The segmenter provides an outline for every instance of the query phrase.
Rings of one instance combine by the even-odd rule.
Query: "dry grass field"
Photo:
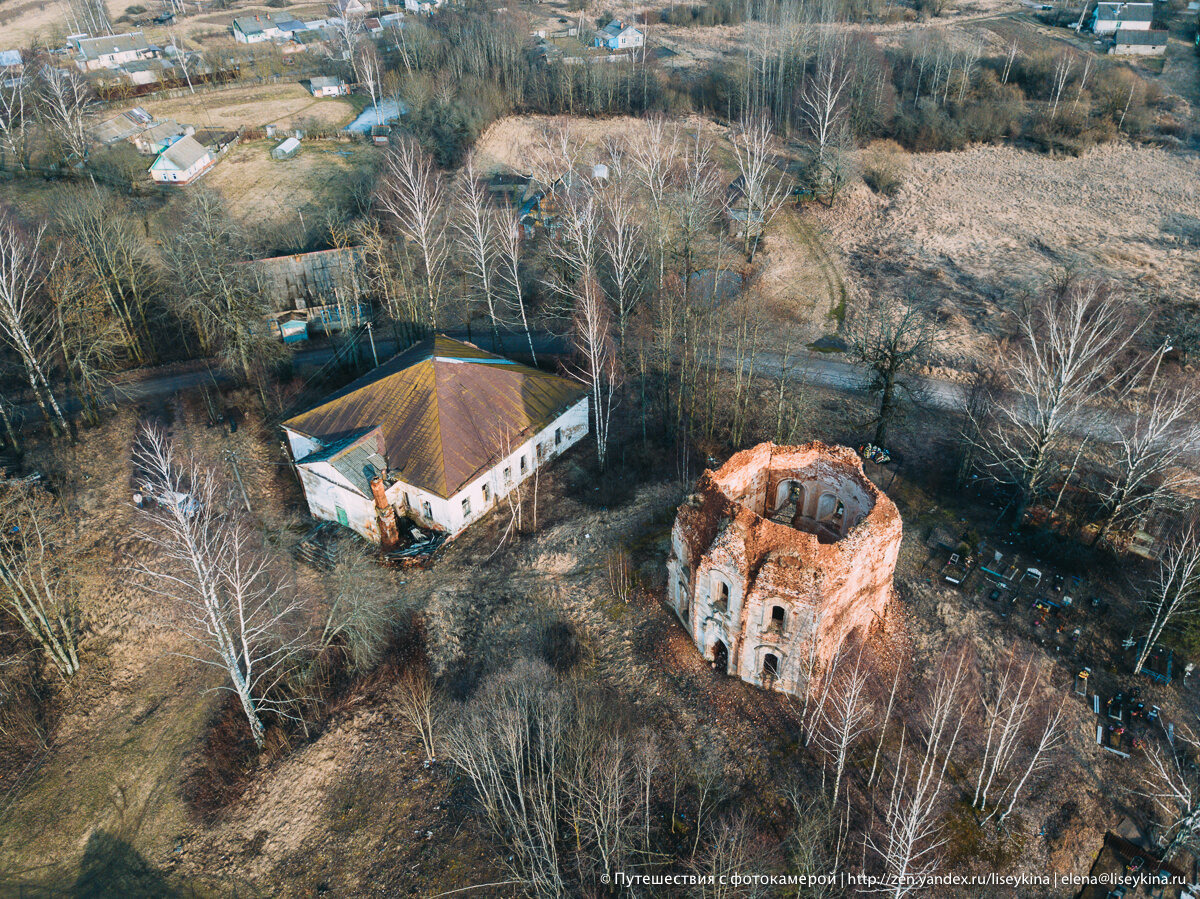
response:
[[[900,295],[914,291],[942,302],[965,354],[974,334],[990,329],[989,320],[1014,293],[1035,287],[1054,270],[1066,267],[1111,277],[1126,289],[1169,296],[1193,294],[1200,269],[1195,249],[1200,239],[1200,157],[1153,148],[1114,144],[1099,146],[1079,158],[1050,156],[1006,147],[977,147],[958,152],[910,155],[905,183],[895,199],[883,199],[859,184],[835,209],[816,213],[830,237],[852,263],[855,292]]]
[[[379,152],[374,146],[351,143],[304,142],[300,154],[289,160],[273,160],[269,153],[278,141],[268,140],[244,143],[235,148],[205,176],[203,183],[218,190],[225,198],[232,213],[250,225],[271,220],[288,222],[298,213],[316,221],[325,209],[347,205],[350,186],[356,175],[372,166]]]
[[[259,85],[247,85],[167,99],[147,99],[139,104],[156,118],[171,118],[183,124],[192,124],[199,130],[232,130],[239,127],[258,128],[271,124],[287,129],[295,128],[334,129],[349,123],[356,113],[353,103],[343,98],[313,98],[303,84],[296,82]]]

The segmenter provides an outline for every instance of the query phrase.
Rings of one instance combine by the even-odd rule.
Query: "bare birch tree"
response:
[[[581,363],[583,378],[588,387],[596,446],[598,467],[603,471],[607,464],[611,421],[617,387],[620,381],[620,367],[613,339],[610,313],[593,275],[584,279],[593,283],[581,288],[576,294],[573,322],[573,345]]]
[[[1065,742],[1068,735],[1064,729],[1064,721],[1067,705],[1067,698],[1064,694],[1052,712],[1041,718],[1042,729],[1037,742],[1021,775],[1010,788],[1007,805],[996,821],[997,828],[1002,828],[1005,822],[1015,809],[1017,802],[1031,775],[1046,768],[1050,764],[1053,753]],[[998,804],[992,815],[999,811]]]
[[[627,327],[631,316],[641,298],[641,273],[647,257],[640,220],[642,213],[627,190],[619,182],[599,205],[604,220],[601,238],[608,278],[611,284],[609,293],[616,314],[619,345],[624,348]]]
[[[1140,673],[1150,653],[1161,638],[1168,625],[1182,614],[1193,612],[1200,597],[1200,534],[1194,521],[1183,528],[1168,541],[1150,585],[1149,595],[1143,603],[1149,613],[1150,619],[1145,631],[1144,641],[1134,665],[1134,675]]]
[[[667,200],[679,139],[678,128],[661,115],[648,119],[645,135],[630,145],[631,171],[648,198],[650,210],[649,230],[656,250],[654,262],[657,269],[657,285],[660,290],[664,287],[666,275],[666,255],[669,238],[671,209]]]
[[[1145,391],[1134,391],[1122,413],[1116,417],[1116,440],[1104,445],[1110,461],[1104,476],[1103,515],[1094,539],[1096,545],[1100,545],[1114,527],[1119,528],[1168,503],[1186,488],[1196,483],[1196,478],[1187,462],[1200,435],[1196,420],[1200,407],[1200,396],[1191,384],[1157,390],[1152,376]]]
[[[394,146],[387,155],[376,196],[377,204],[416,251],[419,263],[412,267],[423,283],[420,292],[425,309],[424,325],[431,329],[437,328],[443,299],[443,285],[449,253],[447,236],[444,180],[430,156],[413,140],[404,140]]]
[[[816,148],[816,161],[818,166],[824,165],[826,148],[837,131],[845,112],[843,97],[851,78],[852,70],[846,63],[846,37],[839,33],[831,33],[823,36],[817,43],[815,60],[799,96],[799,113],[809,131]]]
[[[72,548],[76,538],[72,532],[71,517],[41,486],[15,481],[6,481],[0,494],[0,607],[19,622],[24,631],[63,678],[69,677],[79,670],[78,645],[79,620],[72,571]]]
[[[960,654],[957,659],[944,666],[937,679],[924,716],[921,746],[914,747],[903,738],[894,766],[891,790],[880,835],[868,835],[867,844],[881,862],[888,879],[881,891],[895,899],[902,899],[923,889],[922,880],[936,871],[940,864],[940,851],[945,842],[940,814],[948,767],[963,724],[965,700],[962,694],[966,675],[965,654]]]
[[[11,213],[0,208],[0,337],[15,351],[21,362],[32,393],[52,429],[59,433],[67,433],[68,425],[50,382],[54,316],[45,296],[45,286],[50,273],[57,262],[57,253],[49,254],[42,249],[46,226],[41,225],[31,231],[21,228]]]
[[[850,752],[860,739],[870,728],[873,711],[868,692],[869,672],[863,665],[862,654],[859,650],[853,669],[844,671],[837,679],[822,710],[822,727],[819,731],[819,739],[822,747],[831,760],[835,771],[833,787],[831,794],[831,804],[836,806],[844,773]]]
[[[770,121],[764,115],[743,118],[737,131],[730,137],[739,174],[742,195],[740,203],[746,216],[743,246],[748,261],[753,261],[761,235],[781,208],[788,195],[788,186],[781,172],[775,168],[775,141]]]
[[[437,759],[437,743],[445,717],[445,706],[425,665],[410,665],[400,678],[398,694],[398,706],[401,716],[420,738],[427,762]]]
[[[1031,656],[1022,662],[1014,645],[1004,665],[992,683],[981,691],[981,702],[984,710],[985,740],[980,760],[980,768],[976,783],[972,806],[984,811],[993,785],[1006,786],[996,783],[998,778],[1003,779],[1017,754],[1026,722],[1030,716],[1038,679],[1033,669],[1033,660]]]
[[[295,620],[301,608],[297,599],[275,577],[268,558],[256,544],[253,530],[237,513],[237,504],[214,470],[191,458],[180,459],[167,435],[149,427],[142,433],[134,458],[147,479],[143,492],[155,506],[140,523],[137,534],[155,553],[149,559],[135,563],[135,570],[143,576],[145,589],[162,600],[171,623],[190,648],[179,654],[219,670],[227,680],[222,688],[236,693],[256,746],[263,747],[265,735],[264,712],[287,714],[286,706],[273,690],[302,649],[305,633]]]
[[[1151,800],[1162,817],[1158,841],[1164,861],[1170,861],[1182,851],[1195,852],[1200,849],[1200,779],[1196,762],[1200,744],[1191,728],[1182,726],[1175,728],[1175,739],[1173,743],[1149,741],[1144,749],[1149,765],[1149,777],[1134,792]]]
[[[457,199],[457,207],[452,226],[457,236],[459,245],[468,261],[468,267],[474,286],[488,313],[493,341],[493,350],[500,351],[500,320],[495,268],[498,254],[498,230],[505,226],[495,218],[489,205],[486,188],[474,164],[474,158],[470,156],[461,170]]]
[[[95,102],[90,86],[86,79],[74,68],[61,68],[48,64],[42,64],[36,72],[39,111],[50,133],[57,139],[68,161],[74,159],[82,163],[87,161],[91,141],[85,126],[85,119]]]
[[[1020,312],[1018,342],[1012,346],[1005,364],[1006,390],[989,412],[989,421],[981,424],[980,461],[995,479],[1011,484],[1016,490],[1015,523],[1019,525],[1029,504],[1040,496],[1057,472],[1057,458],[1086,407],[1115,383],[1119,375],[1112,364],[1137,333],[1140,326],[1129,321],[1124,298],[1102,283],[1091,281],[1062,283]]]
[[[522,242],[519,224],[502,220],[497,229],[497,249],[499,265],[499,284],[505,287],[504,296],[508,304],[516,311],[519,316],[533,363],[538,364],[531,332],[529,325],[521,279]]]

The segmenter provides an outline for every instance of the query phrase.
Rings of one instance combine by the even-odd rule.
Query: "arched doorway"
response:
[[[722,641],[716,640],[713,646],[713,668],[722,674],[728,674],[728,649]]]
[[[685,582],[681,578],[677,583],[677,606],[679,610],[680,617],[686,622],[688,618],[690,610],[689,596]]]
[[[778,512],[786,507],[794,508],[796,513],[803,515],[806,495],[804,486],[797,481],[788,479],[781,482],[777,488],[774,510]]]

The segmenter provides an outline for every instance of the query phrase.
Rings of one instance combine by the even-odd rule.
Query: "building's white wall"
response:
[[[533,475],[538,466],[536,447],[540,443],[546,448],[541,464],[546,464],[583,439],[589,431],[589,403],[584,397],[537,434],[449,499],[443,498],[402,481],[394,482],[386,491],[387,498],[394,507],[423,525],[443,530],[455,535],[481,517],[520,483]],[[336,507],[344,508],[351,528],[369,539],[377,541],[378,535],[373,498],[363,496],[328,463],[320,462],[304,465],[303,459],[322,448],[316,440],[284,428],[304,488],[311,514],[318,519],[337,521]],[[461,507],[463,498],[470,498],[471,514],[465,517]],[[520,460],[523,455],[527,461],[525,474],[520,472]],[[511,481],[506,484],[503,474],[506,467],[511,470]],[[554,441],[557,430],[562,432],[562,442],[556,446]],[[489,487],[489,500],[485,502],[482,491],[485,484]],[[428,502],[429,514],[424,513]]]
[[[379,540],[373,500],[364,496],[348,484],[342,476],[328,463],[317,462],[310,465],[299,465],[297,469],[312,516],[318,519],[338,522],[337,507],[345,511],[348,525],[361,535],[374,541]]]

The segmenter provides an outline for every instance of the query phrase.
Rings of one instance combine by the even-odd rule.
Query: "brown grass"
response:
[[[240,127],[255,129],[271,124],[287,129],[302,127],[326,129],[339,127],[354,119],[354,107],[349,101],[339,98],[314,98],[300,82],[258,85],[243,85],[227,89],[203,92],[169,99],[148,99],[138,104],[158,118],[171,118],[182,124],[192,124],[199,130],[234,130]]]

